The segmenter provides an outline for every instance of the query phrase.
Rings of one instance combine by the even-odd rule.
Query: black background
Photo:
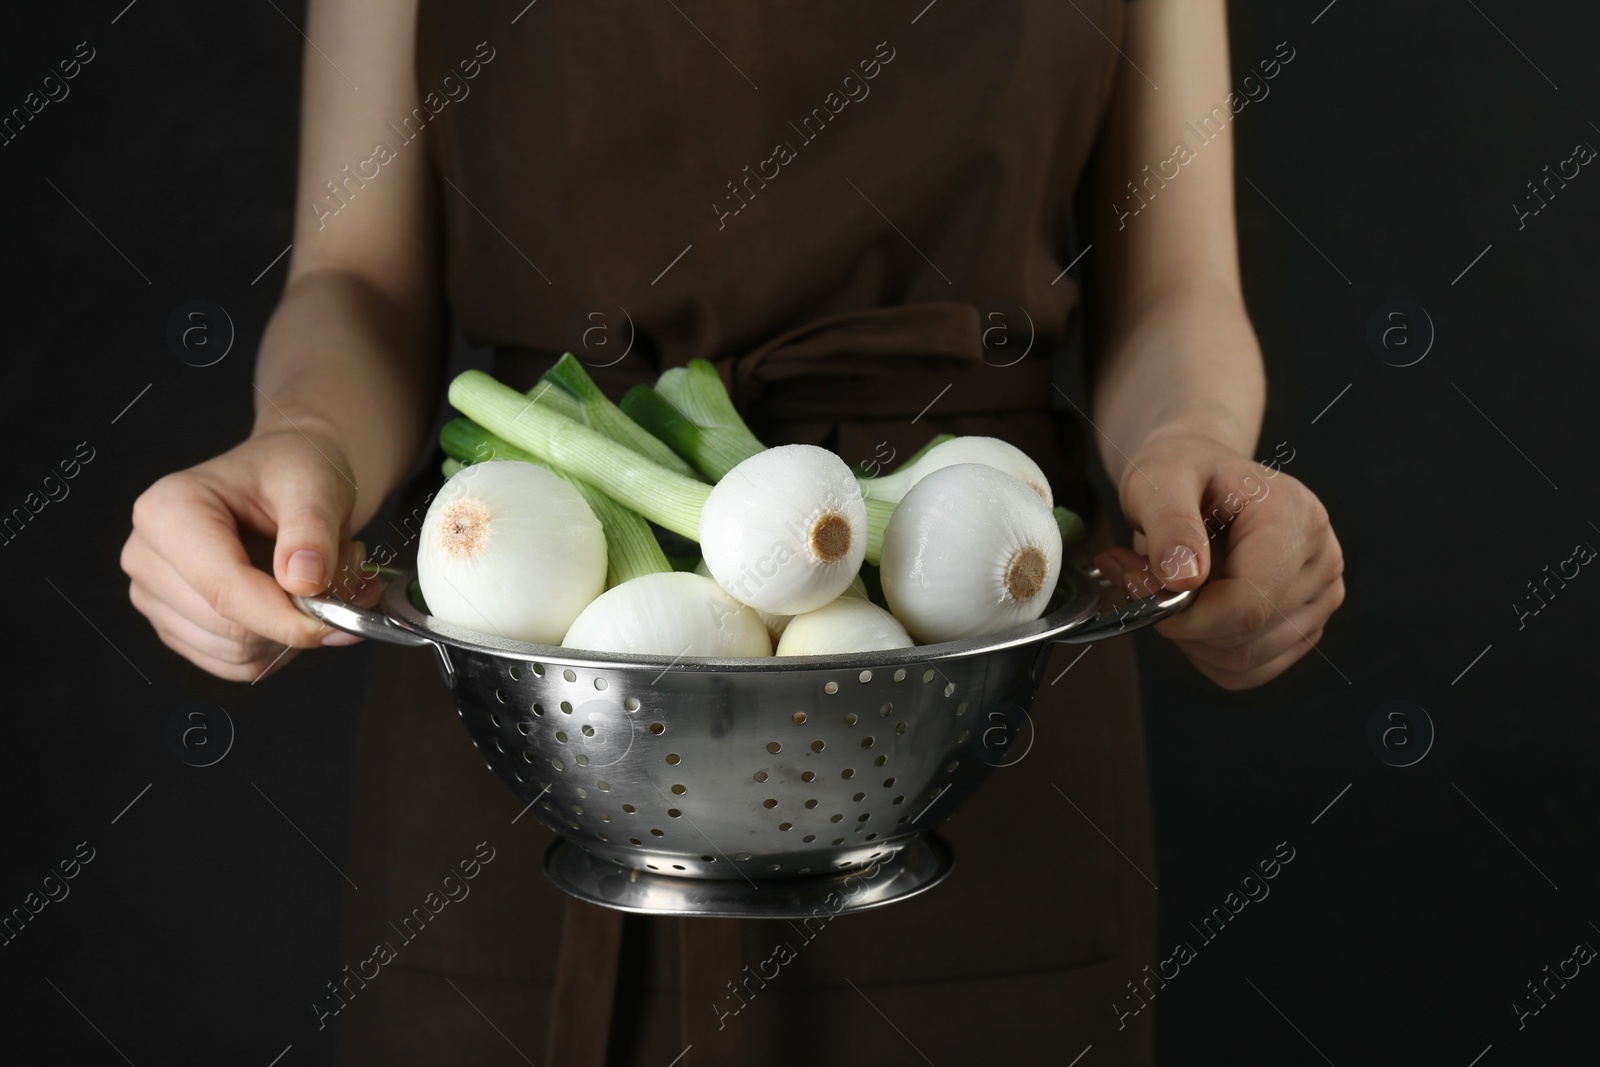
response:
[[[1600,544],[1593,413],[1600,380],[1590,328],[1600,181],[1586,169],[1520,230],[1512,203],[1581,141],[1600,144],[1599,12],[1582,3],[1252,1],[1232,5],[1234,84],[1286,40],[1297,57],[1237,119],[1240,229],[1248,303],[1269,359],[1273,389],[1261,456],[1282,440],[1295,451],[1287,469],[1323,496],[1346,550],[1349,597],[1316,653],[1266,688],[1225,695],[1198,677],[1158,638],[1140,635],[1156,816],[1163,955],[1186,939],[1198,954],[1156,998],[1162,1063],[1541,1063],[1591,1060],[1600,977],[1581,974],[1520,1031],[1511,1004],[1583,939],[1600,944],[1592,642],[1600,580],[1585,571],[1519,631],[1512,603],[1581,541]],[[0,475],[0,510],[10,511],[85,440],[95,459],[0,555],[13,613],[4,644],[7,737],[0,770],[6,837],[0,911],[8,912],[83,840],[96,858],[0,955],[10,1042],[51,1049],[67,1062],[155,1062],[269,1063],[329,1063],[333,1046],[305,1005],[337,967],[337,912],[347,835],[350,744],[366,651],[315,652],[255,687],[214,681],[168,654],[129,606],[117,559],[133,497],[156,476],[216,453],[248,428],[252,353],[281,283],[292,208],[301,5],[113,2],[9,11],[0,57],[0,109],[10,110],[85,39],[97,56],[0,156],[7,358],[0,373],[10,461]],[[224,307],[238,334],[231,355],[207,369],[184,365],[165,342],[172,312],[195,298]],[[226,707],[238,737],[223,763],[190,768],[168,747],[168,721],[190,699]],[[1395,699],[1425,708],[1436,736],[1420,763],[1389,767],[1367,740],[1372,714]],[[1423,308],[1437,337],[1421,363],[1390,367],[1368,340],[1373,320],[1395,299]],[[1191,931],[1281,841],[1297,850],[1265,901],[1250,905],[1209,945]],[[1413,311],[1393,339],[1392,363],[1422,352],[1429,327]],[[1425,732],[1413,715],[1400,754],[1422,752]]]

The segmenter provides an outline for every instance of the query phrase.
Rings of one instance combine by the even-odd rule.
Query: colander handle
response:
[[[425,646],[438,647],[435,642],[401,626],[385,612],[359,608],[332,596],[293,596],[294,602],[303,612],[339,630],[365,638],[406,646]],[[405,573],[391,568],[378,567],[379,575],[390,580],[403,578]]]
[[[1186,608],[1198,591],[1164,592],[1144,598],[1132,598],[1103,575],[1097,567],[1091,567],[1086,572],[1104,590],[1114,590],[1118,595],[1114,597],[1101,596],[1101,611],[1089,621],[1050,639],[1040,651],[1034,670],[1035,679],[1043,671],[1053,646],[1058,643],[1084,644],[1127,633],[1146,627],[1171,616]]]

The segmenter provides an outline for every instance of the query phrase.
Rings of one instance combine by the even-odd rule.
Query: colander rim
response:
[[[1061,580],[1075,582],[1077,591],[1058,609],[1029,623],[983,636],[892,650],[819,656],[751,657],[721,658],[608,653],[600,655],[577,649],[523,642],[470,630],[433,617],[417,606],[412,596],[420,597],[414,568],[389,575],[380,608],[393,624],[431,643],[451,649],[555,667],[591,670],[652,670],[681,673],[775,673],[820,670],[877,670],[976,657],[1061,639],[1100,616],[1105,599],[1098,573],[1064,561]]]

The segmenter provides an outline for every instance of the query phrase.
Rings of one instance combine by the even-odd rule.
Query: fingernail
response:
[[[319,586],[323,584],[322,562],[318,553],[313,550],[303,549],[294,552],[287,561],[287,571],[290,578],[311,583]]]
[[[1109,558],[1099,566],[1103,576],[1114,585],[1126,585],[1125,573],[1121,567],[1113,560]]]
[[[1161,560],[1161,569],[1163,578],[1170,581],[1198,577],[1200,573],[1197,555],[1193,549],[1186,545],[1179,544],[1171,548]]]
[[[356,635],[336,630],[325,636],[320,642],[323,647],[344,647],[359,643],[364,639]]]

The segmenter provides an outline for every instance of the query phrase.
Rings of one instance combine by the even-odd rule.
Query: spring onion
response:
[[[773,643],[757,612],[733,599],[713,580],[694,573],[669,571],[639,576],[602,594],[580,613],[561,641],[564,646],[595,651],[647,655],[727,658],[771,655]]]
[[[417,567],[422,593],[433,616],[464,627],[513,639],[555,645],[581,611],[604,590],[607,570],[606,544],[601,525],[576,489],[546,469],[526,463],[493,461],[469,465],[450,478],[431,501],[419,538]]]
[[[713,364],[697,358],[684,367],[664,371],[656,387],[636,385],[623,397],[622,411],[670,446],[707,477],[719,482],[735,467],[768,449],[751,433],[734,406]],[[884,532],[895,502],[872,499],[863,494],[867,512],[866,561],[877,562]]]
[[[581,363],[569,351],[545,373],[541,384],[544,389],[557,388],[557,394],[551,395],[535,390],[529,390],[529,397],[539,396],[545,401],[555,400],[555,410],[630,448],[663,467],[687,477],[698,478],[695,469],[660,439],[637,423],[607,397],[584,369]],[[568,404],[562,394],[572,398],[576,403]]]
[[[670,568],[669,563],[645,520],[588,483],[555,471],[582,496],[603,528],[607,549],[607,587],[619,585],[631,578]],[[457,471],[467,464],[491,460],[508,460],[532,463],[546,469],[552,469],[535,456],[504,441],[467,419],[457,418],[445,423],[440,432],[441,445],[450,458],[446,460],[446,477],[453,473],[447,466],[455,462]]]
[[[920,644],[993,633],[1039,617],[1059,580],[1062,551],[1061,530],[1035,489],[1013,476],[981,464],[958,464],[938,469],[917,482],[902,499],[885,533],[881,569],[884,595],[893,614]]]
[[[662,373],[655,385],[635,385],[624,394],[620,407],[626,414],[713,481],[718,481],[743,461],[765,450],[767,446],[754,436],[737,411],[713,364],[703,359],[693,359],[684,367],[670,368]]]
[[[914,644],[905,628],[893,615],[862,597],[845,595],[822,607],[795,616],[789,621],[775,650],[778,656],[807,656],[878,651],[910,647]]]
[[[1085,536],[1086,528],[1083,519],[1076,513],[1062,506],[1057,505],[1053,509],[1054,517],[1061,534],[1063,550],[1071,546]]]
[[[775,647],[779,644],[790,621],[795,616],[757,611],[767,630],[771,643]],[[868,590],[859,572],[840,596],[868,600]],[[695,573],[710,578],[710,572],[702,557],[692,568]]]
[[[976,463],[996,468],[1018,478],[1033,488],[1049,507],[1054,504],[1047,478],[1037,464],[1018,448],[998,438],[979,436],[962,436],[952,438],[931,448],[894,472],[863,481],[863,490],[869,498],[898,503],[918,481],[939,469],[961,463]]]
[[[867,511],[856,482],[841,459],[826,450],[808,445],[789,445],[767,450],[740,463],[713,487],[673,473],[587,427],[540,407],[482,372],[469,369],[451,382],[450,403],[488,430],[549,462],[553,467],[584,480],[662,527],[698,540],[717,583],[736,598],[760,610],[791,614],[821,606],[840,594],[860,567],[868,539]]]

